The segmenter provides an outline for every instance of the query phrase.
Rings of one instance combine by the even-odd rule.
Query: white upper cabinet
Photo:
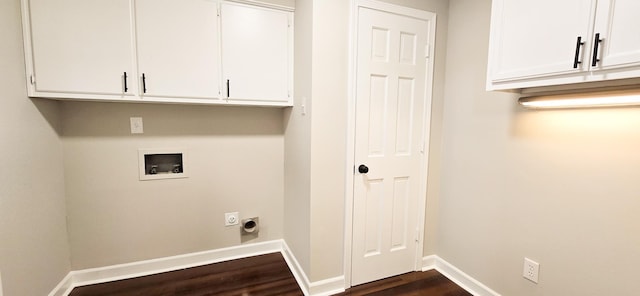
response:
[[[536,87],[602,81],[617,79],[640,77],[640,36],[635,28],[640,27],[640,19],[638,13],[640,9],[640,0],[536,0],[493,0],[487,86],[488,90],[518,89]]]
[[[591,9],[595,1],[575,0],[540,0],[536,1],[526,0],[495,1],[495,12],[492,16],[495,21],[492,25],[499,26],[492,33],[492,76],[495,81],[509,80],[536,76],[577,71],[573,66],[575,51],[578,38],[589,39]],[[580,46],[580,57],[584,51],[584,46]]]
[[[217,2],[205,0],[135,0],[136,34],[138,56],[138,78],[141,85],[140,94],[145,98],[152,98],[156,100],[197,99],[217,99],[221,97],[220,86],[220,77]]]
[[[292,60],[291,46],[292,42],[291,13],[285,11],[228,2],[221,3],[221,36],[223,81],[225,89],[225,95],[230,102],[239,102],[261,104],[292,104],[291,94]]]
[[[134,51],[132,47],[130,0],[30,0],[22,3],[30,9],[25,9],[25,18],[30,18],[30,35],[25,36],[25,50],[27,54],[27,62],[29,81],[29,95],[33,96],[82,98],[86,95],[106,95],[113,99],[118,99],[133,95],[137,92],[134,69]]]
[[[636,0],[598,0],[598,12],[596,20],[594,34],[598,34],[601,41],[599,45],[599,51],[595,57],[601,61],[596,61],[596,69],[601,69],[605,70],[626,67],[636,66],[640,65],[640,1]]]
[[[29,96],[49,98],[121,101],[275,106],[292,106],[293,12],[284,7],[257,2],[253,5],[217,0],[22,0],[26,65]]]

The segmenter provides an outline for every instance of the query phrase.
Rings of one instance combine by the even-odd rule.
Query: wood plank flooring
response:
[[[303,294],[280,253],[264,255],[224,262],[159,274],[74,288],[69,296],[169,296],[240,295],[244,296],[255,295],[266,296],[270,295],[299,296]],[[416,295],[433,296],[465,296],[472,295],[467,292],[433,269],[426,272],[414,272],[354,287],[339,295],[362,295],[379,296],[383,295],[404,296]]]
[[[226,295],[285,295],[298,296],[303,294],[280,252],[258,256],[229,261],[181,270],[135,278],[75,288],[68,296],[95,296],[99,295],[112,296],[170,296],[179,295],[183,296]]]
[[[415,295],[428,296],[473,296],[471,294],[454,283],[436,270],[431,270],[423,272],[412,272],[397,276],[353,287],[344,292],[336,295],[343,296],[358,296],[362,295],[373,296],[383,296],[387,295],[400,296],[411,296]]]

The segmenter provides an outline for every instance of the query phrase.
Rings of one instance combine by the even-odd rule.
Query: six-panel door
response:
[[[426,128],[425,111],[427,100],[426,78],[427,64],[426,52],[431,25],[429,21],[360,7],[358,28],[357,59],[355,152],[356,167],[366,165],[369,171],[361,170],[354,177],[353,235],[352,250],[352,286],[415,270],[420,225],[418,225],[420,192],[425,180],[420,177],[424,154],[423,132]]]

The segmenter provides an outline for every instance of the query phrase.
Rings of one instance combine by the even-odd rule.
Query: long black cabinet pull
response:
[[[123,78],[124,84],[124,92],[126,93],[128,91],[127,78],[127,72],[124,72]]]
[[[579,59],[580,55],[580,50],[582,46],[583,44],[584,46],[584,42],[582,42],[582,38],[580,35],[578,38],[577,36],[577,41],[576,46],[574,60],[573,68],[576,69],[577,69],[579,64],[582,63]]]
[[[592,67],[595,67],[600,60],[598,58],[598,54],[599,46],[602,41],[602,39],[600,39],[600,33],[597,33],[595,34],[594,47],[592,59]]]
[[[143,93],[146,93],[147,92],[146,83],[146,77],[144,73],[143,72],[142,77]]]
[[[227,79],[226,83],[227,89],[227,96],[229,99],[230,95],[230,80]]]

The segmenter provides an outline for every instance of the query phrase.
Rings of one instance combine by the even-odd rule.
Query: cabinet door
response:
[[[640,1],[636,0],[600,0],[598,3],[598,9],[596,21],[595,32],[602,40],[599,45],[599,51],[596,57],[601,61],[596,61],[596,65],[592,70],[609,69],[621,67],[636,66],[640,64],[640,34],[638,30],[640,26],[639,11],[640,13]]]
[[[145,97],[154,97],[212,99],[220,97],[220,77],[217,2],[206,0],[136,0],[136,37],[137,41],[139,78],[142,85],[141,94]]]
[[[133,57],[130,0],[55,0],[29,0],[30,31],[31,35],[30,41],[36,92],[45,92],[53,96],[65,97],[67,93],[71,96],[86,95],[113,95],[114,98],[134,95],[136,91]]]
[[[227,95],[230,102],[241,102],[261,104],[280,104],[285,105],[292,104],[289,95],[291,67],[290,60],[291,55],[289,18],[292,13],[265,8],[232,3],[221,3],[221,31],[223,82],[228,84]]]
[[[595,0],[565,0],[561,1],[553,0],[495,0],[493,4],[491,32],[489,67],[490,82],[508,81],[565,74],[589,69],[585,61],[589,57],[588,42],[590,38],[590,25],[593,20],[593,10],[595,6]],[[580,49],[578,57],[581,62],[574,69],[574,62],[578,36],[585,44]]]

